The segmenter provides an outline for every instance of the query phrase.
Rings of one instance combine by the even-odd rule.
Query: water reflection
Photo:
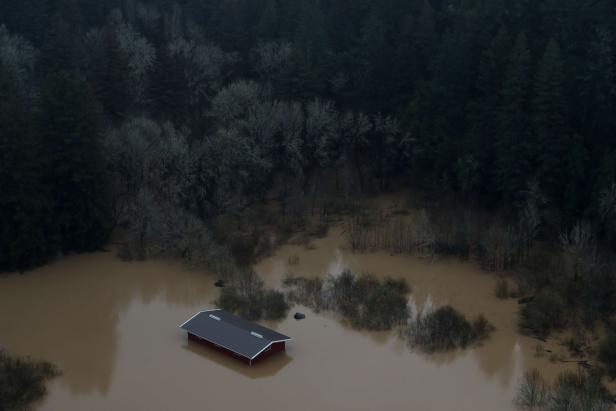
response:
[[[210,279],[201,273],[190,273],[177,264],[159,262],[125,263],[118,260],[109,252],[70,257],[23,276],[13,275],[0,278],[0,343],[15,353],[43,358],[57,364],[63,371],[62,382],[75,394],[85,395],[96,393],[103,395],[107,394],[112,383],[118,342],[118,320],[131,304],[148,304],[157,299],[163,299],[168,304],[190,307],[211,299],[213,289]]]
[[[285,352],[279,353],[262,361],[256,363],[249,367],[244,363],[225,354],[209,348],[193,341],[186,341],[186,344],[182,347],[186,350],[200,357],[207,365],[213,364],[233,371],[245,377],[252,379],[258,379],[272,377],[282,370],[286,366],[294,360]]]

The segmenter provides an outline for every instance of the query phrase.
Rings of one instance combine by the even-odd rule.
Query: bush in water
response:
[[[538,294],[535,299],[523,307],[520,312],[519,325],[522,330],[527,331],[540,337],[546,337],[554,329],[562,328],[565,324],[566,305],[564,299],[555,291],[551,289],[546,289]]]
[[[494,328],[483,316],[479,316],[470,323],[465,316],[449,306],[445,306],[426,314],[418,314],[409,327],[408,334],[411,345],[418,346],[423,349],[430,352],[439,351],[444,351],[457,348],[464,348],[468,346],[479,342],[487,338]]]
[[[514,404],[520,409],[525,410],[533,410],[540,409],[546,405],[549,399],[549,392],[550,388],[537,369],[527,372],[526,372],[519,385],[517,394],[514,400]]]
[[[405,322],[408,318],[407,297],[410,290],[405,281],[390,279],[380,280],[371,275],[357,275],[348,270],[337,276],[330,275],[324,279],[310,279],[291,277],[285,279],[285,286],[289,288],[289,300],[306,305],[316,310],[328,310],[333,311],[341,315],[355,327],[360,329],[381,330],[387,330]]]
[[[236,313],[245,318],[252,320],[258,320],[262,319],[271,320],[278,320],[285,317],[290,307],[286,301],[283,293],[275,290],[266,290],[262,282],[254,272],[250,271],[232,277],[229,284],[222,289],[220,297],[216,302],[216,305],[225,310]]]
[[[24,410],[29,408],[30,404],[43,398],[46,394],[45,381],[59,375],[57,368],[50,363],[33,361],[28,359],[13,357],[3,352],[0,347],[0,410]]]

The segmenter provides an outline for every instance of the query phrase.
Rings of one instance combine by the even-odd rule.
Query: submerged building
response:
[[[289,337],[220,309],[200,311],[179,327],[188,333],[188,339],[199,343],[232,356],[250,365],[276,353],[285,351],[287,341],[292,339]]]

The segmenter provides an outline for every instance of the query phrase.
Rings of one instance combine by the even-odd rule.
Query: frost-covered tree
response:
[[[134,102],[143,105],[148,85],[148,76],[153,68],[156,61],[156,50],[152,44],[143,36],[134,29],[130,24],[122,22],[115,26],[115,31],[120,49],[125,53],[128,61],[129,74],[131,81],[131,91]]]
[[[291,172],[298,177],[302,175],[305,164],[305,154],[303,148],[303,137],[305,116],[300,103],[295,102],[281,105],[279,113],[280,117],[281,137],[280,143],[282,150],[282,156],[287,170]]]
[[[264,98],[264,92],[256,83],[247,81],[237,81],[229,85],[220,91],[214,98],[211,105],[210,114],[221,126],[231,125],[234,121],[244,117],[248,111],[261,103]]]
[[[146,188],[139,191],[129,206],[127,216],[129,221],[127,238],[121,251],[122,257],[130,259],[141,259],[155,257],[162,257],[180,259],[191,268],[206,268],[223,275],[230,273],[233,268],[233,261],[227,249],[216,243],[212,238],[210,229],[205,222],[175,204],[160,200]]]
[[[133,198],[141,188],[146,187],[158,198],[181,205],[189,194],[192,183],[192,175],[191,166],[193,162],[193,152],[188,141],[188,135],[185,131],[176,129],[171,123],[167,122],[160,124],[147,118],[140,117],[130,119],[118,129],[108,130],[105,140],[105,149],[108,162],[108,169],[115,175],[112,179],[116,186],[117,201],[121,204],[126,202],[125,198]]]
[[[32,81],[38,52],[32,44],[21,36],[11,34],[5,26],[1,24],[0,29],[0,62],[12,75],[18,86],[18,90],[24,95],[30,95],[33,90],[33,86]]]
[[[166,50],[169,56],[180,60],[183,76],[187,87],[190,92],[190,99],[189,104],[194,107],[198,107],[203,104],[214,92],[220,88],[221,83],[225,76],[225,66],[234,59],[233,55],[224,52],[216,46],[211,44],[202,44],[192,40],[188,40],[182,37],[176,37],[167,45]]]
[[[305,133],[306,145],[317,164],[324,167],[332,164],[337,159],[335,154],[338,150],[340,141],[339,122],[339,114],[332,103],[316,99],[307,104],[306,109],[306,129]]]

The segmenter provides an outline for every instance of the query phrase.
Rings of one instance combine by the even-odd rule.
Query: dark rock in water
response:
[[[583,360],[578,362],[578,365],[583,368],[588,369],[592,368],[592,365],[585,360]]]
[[[214,285],[219,288],[225,287],[226,283],[224,280],[219,280],[217,281],[216,281]]]
[[[535,296],[530,296],[532,297],[528,297],[522,298],[518,300],[518,304],[527,304],[535,300]]]
[[[294,318],[297,320],[301,320],[306,318],[305,314],[297,312],[297,313],[294,314]]]

